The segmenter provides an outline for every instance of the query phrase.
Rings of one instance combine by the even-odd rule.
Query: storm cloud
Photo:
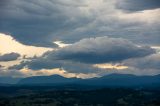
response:
[[[34,1],[30,0],[26,1],[27,0],[7,0],[9,1],[4,1],[1,3],[2,7],[0,7],[0,14],[2,14],[0,17],[0,31],[4,33],[8,33],[12,35],[15,39],[24,44],[30,45],[41,46],[56,46],[51,42],[53,42],[53,38],[58,39],[59,34],[57,34],[57,33],[72,29],[78,25],[78,26],[81,24],[76,24],[72,22],[72,18],[74,18],[74,13],[76,13],[77,12],[68,13],[70,10],[79,11],[75,6],[81,7],[83,4],[81,6],[80,2],[69,1],[69,2],[62,1],[48,0],[43,1],[39,0]],[[82,20],[79,18],[75,19],[78,21],[79,19]],[[55,34],[58,37],[54,37]]]
[[[150,44],[159,44],[159,26],[158,10],[146,14],[153,14],[152,17],[146,16],[144,17],[143,13],[138,16],[134,15],[138,20],[132,20],[132,14],[126,14],[120,11],[122,9],[117,8],[116,4],[120,5],[119,7],[123,9],[124,8],[128,9],[128,7],[132,8],[136,10],[141,10],[147,8],[153,7],[157,8],[159,4],[159,0],[147,0],[147,2],[144,0],[123,0],[119,1],[115,0],[112,1],[108,0],[96,0],[92,1],[88,0],[77,0],[79,1],[71,0],[64,1],[62,0],[59,1],[55,0],[44,0],[46,1],[38,0],[34,1],[30,0],[2,0],[0,8],[0,24],[0,32],[9,34],[13,36],[17,40],[22,43],[27,45],[51,47],[56,46],[51,42],[59,40],[69,43],[73,43],[85,38],[92,37],[102,36],[119,37],[125,38],[133,41],[137,43],[146,43],[146,40]],[[126,19],[120,19],[124,14]],[[148,20],[152,21],[148,25]],[[138,3],[141,6],[137,6]],[[156,19],[154,16],[156,13]],[[150,18],[146,20],[146,17]]]

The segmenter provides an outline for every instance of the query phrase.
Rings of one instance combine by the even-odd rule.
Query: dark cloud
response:
[[[78,24],[74,24],[76,23],[70,20],[75,17],[74,16],[74,11],[73,14],[69,13],[66,12],[72,10],[79,11],[77,10],[79,9],[75,8],[75,5],[79,7],[82,6],[80,2],[76,2],[72,1],[68,2],[57,1],[53,0],[54,1],[48,0],[43,1],[39,0],[35,1],[27,0],[13,0],[11,1],[5,2],[6,6],[0,7],[0,13],[4,15],[0,15],[0,32],[7,33],[11,34],[14,38],[22,43],[29,45],[42,46],[55,46],[52,42],[62,35],[58,34],[60,32],[64,32],[64,33],[68,30],[74,29],[74,27],[80,26],[82,22]],[[81,20],[81,18],[77,18],[76,21]]]
[[[14,65],[8,68],[12,70],[13,69],[19,70],[24,68],[25,67],[26,67],[33,70],[47,69],[60,68],[61,67],[61,63],[57,61],[51,60],[46,58],[46,55],[49,53],[48,52],[44,53],[41,57],[36,57],[36,56],[32,58],[27,58],[27,60],[25,61],[21,61],[21,63],[17,65]]]
[[[8,54],[0,55],[0,61],[11,61],[19,59],[17,58],[20,57],[20,54],[16,53],[10,53]]]
[[[92,64],[103,63],[107,62],[110,63],[119,62],[123,61],[127,59],[140,58],[147,58],[145,57],[156,52],[151,48],[142,46],[142,48],[136,45],[160,45],[160,27],[159,20],[158,16],[160,4],[159,0],[94,0],[95,1],[89,0],[45,0],[0,0],[0,33],[6,33],[11,35],[17,40],[22,43],[27,45],[51,47],[56,46],[53,41],[59,40],[67,43],[74,44],[56,51],[48,52],[41,57],[30,59],[32,61],[23,61],[20,65],[16,65],[9,68],[10,70],[15,69],[21,69],[25,67],[35,70],[46,69],[59,68],[63,68],[68,71],[73,72],[81,72],[85,73],[90,72],[95,72],[99,69],[92,67]],[[137,11],[149,10],[153,9],[148,13],[147,11],[141,12]],[[156,63],[152,66],[148,65],[148,67],[157,67]],[[140,67],[141,66],[131,64],[134,66]],[[112,38],[110,38],[102,36],[108,36]],[[96,38],[91,38],[92,37],[98,37]],[[86,38],[90,38],[92,39],[85,39]],[[146,64],[148,63],[140,62]],[[79,41],[80,39],[84,40]],[[131,17],[135,17],[135,19]],[[137,61],[137,63],[141,60]],[[133,43],[129,42],[132,41]]]
[[[26,66],[30,69],[35,70],[46,69],[61,68],[61,62],[56,61],[48,59],[40,58],[33,60],[30,62],[26,62],[22,63],[19,67],[19,69],[21,69],[25,66]],[[16,67],[18,68],[17,65]]]
[[[64,1],[50,0],[44,0],[46,1],[38,0],[35,1],[31,0],[2,0],[0,8],[0,23],[0,33],[6,33],[12,35],[15,39],[24,44],[38,46],[42,46],[51,47],[56,46],[52,42],[57,40],[61,40],[67,43],[73,43],[78,41],[81,39],[91,37],[105,36],[116,37],[120,37],[131,40],[138,43],[159,44],[159,24],[157,23],[159,22],[147,25],[142,22],[138,21],[138,22],[132,19],[128,21],[118,19],[117,12],[119,9],[114,9],[114,3],[109,0],[103,1],[95,0],[94,3],[98,2],[99,7],[91,7],[95,5],[86,0],[77,0],[79,1],[71,0]],[[132,2],[141,2],[137,4],[144,4],[140,1],[142,0],[134,0],[130,1],[133,5],[137,3],[133,3]],[[116,3],[121,6],[122,4],[129,3],[124,0],[121,2]],[[137,5],[132,7],[138,7]],[[154,3],[150,3],[151,5]],[[156,1],[158,0],[151,0]],[[149,2],[143,2],[148,3]],[[144,6],[139,6],[142,7]]]
[[[0,65],[0,69],[4,66]]]
[[[15,65],[9,68],[9,70],[19,70],[25,68],[23,67],[33,70],[37,71],[43,69],[51,69],[58,68],[66,70],[67,72],[76,73],[95,73],[104,74],[109,73],[107,70],[98,68],[93,66],[93,64],[104,63],[122,63],[120,64],[130,67],[127,69],[121,70],[123,74],[124,73],[143,74],[159,73],[156,71],[150,72],[151,68],[153,70],[158,70],[160,69],[159,64],[160,63],[159,58],[160,56],[157,54],[155,54],[155,50],[150,48],[150,47],[141,46],[141,47],[136,45],[129,41],[121,38],[120,38],[119,38],[97,37],[99,38],[90,38],[81,40],[78,42],[63,48],[58,49],[60,50],[46,52],[43,56],[30,59],[30,61],[24,61],[19,64],[20,65]],[[112,72],[117,72],[117,70],[113,69],[109,70]],[[90,64],[85,64],[88,63]]]
[[[48,59],[42,58],[37,58],[37,59],[30,61],[21,62],[19,65],[15,65],[8,68],[11,70],[14,70],[12,69],[19,70],[24,68],[24,67],[28,68],[32,70],[38,71],[42,69],[53,69],[58,68],[66,70],[67,72],[76,73],[94,73],[99,71],[100,69],[97,68],[92,66],[92,65],[85,64],[76,62],[64,61],[60,61],[54,60],[47,58]]]
[[[60,49],[56,51],[53,51],[47,52],[41,57],[33,59],[30,61],[21,62],[21,64],[10,67],[9,69],[21,69],[25,67],[29,67],[28,68],[33,70],[48,69],[59,68],[63,68],[72,72],[74,69],[79,71],[88,72],[92,69],[97,70],[91,66],[91,64],[104,63],[108,62],[110,63],[119,62],[128,59],[133,58],[144,57],[151,54],[155,53],[156,52],[152,49],[148,47],[139,47],[127,40],[119,38],[118,38],[99,37],[95,38],[90,38],[81,40],[78,42],[66,47]],[[82,67],[78,69],[77,68],[77,67]],[[89,63],[90,64],[85,64],[85,63]]]
[[[155,53],[156,52],[152,49],[148,47],[139,47],[127,40],[119,38],[118,38],[99,37],[95,38],[91,38],[80,40],[79,42],[75,43],[74,44],[61,49],[55,52],[49,54],[47,58],[51,58],[59,60],[67,60],[76,61],[84,63],[101,63],[112,62],[116,62],[131,58],[142,57]]]
[[[117,3],[117,8],[122,9],[126,11],[134,12],[135,11],[140,11],[153,9],[160,8],[160,1],[158,0],[119,0]]]
[[[92,73],[96,73],[101,71],[102,70],[96,67],[91,66],[93,65],[87,64],[76,62],[65,62],[62,66],[62,68],[68,72],[75,73],[86,73],[84,74]]]

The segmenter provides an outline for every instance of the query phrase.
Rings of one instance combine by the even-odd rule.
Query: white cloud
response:
[[[22,44],[17,41],[12,37],[9,35],[4,34],[0,33],[0,54],[3,55],[8,54],[14,52],[19,54],[22,56],[17,60],[15,60],[8,62],[1,61],[0,64],[0,65],[4,66],[4,68],[10,67],[10,66],[19,64],[22,61],[26,59],[23,59],[23,57],[27,58],[31,58],[35,56],[42,56],[45,52],[53,50],[53,48],[47,48],[41,47],[29,46]]]
[[[53,50],[52,48],[48,48],[40,47],[30,46],[24,45],[15,40],[14,38],[9,35],[8,35],[1,33],[0,34],[0,52],[1,54],[5,54],[13,52],[18,53],[22,56],[25,55],[27,57],[32,57],[36,55],[36,56],[40,56],[44,53],[48,51]]]
[[[66,44],[61,41],[56,41],[52,42],[55,43],[57,45],[61,48],[71,45],[72,44]]]

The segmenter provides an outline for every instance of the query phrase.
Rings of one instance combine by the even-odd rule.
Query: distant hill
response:
[[[22,78],[18,78],[8,77],[0,77],[0,85],[9,84],[14,84],[18,83],[21,79]]]
[[[133,87],[137,86],[142,87],[146,86],[153,87],[160,86],[160,75],[150,76],[139,76],[127,74],[111,74],[109,75],[108,75],[98,78],[83,79],[77,78],[66,78],[59,75],[45,76],[40,76],[30,77],[22,79],[18,82],[18,84],[29,85],[35,85],[39,84],[44,85],[58,85],[56,84],[63,85],[72,84],[81,85],[98,86],[111,86],[116,87],[114,86],[123,87]]]
[[[160,75],[150,76],[139,76],[127,74],[109,74],[111,75],[107,75],[99,78],[94,78],[83,81],[81,82],[84,84],[90,85],[103,86],[131,86],[129,87],[136,86],[156,86],[160,85]]]
[[[19,81],[18,84],[27,84],[31,85],[36,84],[62,84],[73,83],[79,80],[82,80],[78,78],[66,78],[62,76],[58,75],[52,75],[50,76],[36,76],[25,78]]]

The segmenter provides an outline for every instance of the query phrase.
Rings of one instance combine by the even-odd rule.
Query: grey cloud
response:
[[[8,68],[8,69],[12,70],[13,69],[19,70],[24,68],[25,67],[26,67],[33,70],[47,69],[60,68],[61,66],[61,62],[49,59],[50,58],[46,58],[46,57],[48,53],[49,52],[44,53],[41,57],[37,57],[29,58],[27,60],[19,62],[21,63],[17,65],[14,65]]]
[[[30,69],[34,70],[47,69],[60,68],[61,68],[62,63],[58,61],[48,59],[40,58],[38,59],[32,60],[32,61],[27,63],[27,67]]]
[[[0,33],[7,33],[11,34],[14,38],[22,43],[29,45],[40,46],[55,46],[52,42],[57,40],[61,40],[67,43],[74,43],[73,45],[62,49],[55,52],[51,52],[47,53],[44,57],[33,59],[29,62],[23,62],[19,65],[15,65],[9,69],[22,69],[23,67],[27,67],[34,70],[45,69],[59,68],[63,68],[72,72],[76,71],[79,72],[83,72],[85,73],[99,70],[94,68],[90,65],[94,63],[113,62],[117,62],[132,58],[137,58],[146,56],[154,53],[154,50],[148,47],[137,47],[134,43],[139,44],[158,45],[160,44],[160,29],[159,20],[148,22],[142,22],[138,20],[122,20],[117,17],[117,12],[123,10],[122,13],[125,11],[134,12],[151,9],[159,8],[159,0],[103,0],[102,3],[98,2],[96,7],[95,4],[91,5],[90,0],[25,0],[1,0],[0,5]],[[82,40],[78,42],[81,39],[93,37],[99,37],[101,36],[105,36],[114,37],[113,39],[102,37],[100,41],[99,38]],[[133,42],[132,44],[129,41],[121,39],[115,39],[120,37],[127,39]],[[115,4],[111,2],[117,2],[116,4],[117,8],[114,8]],[[102,1],[100,0],[93,0],[96,1]],[[153,65],[152,67],[158,67]],[[131,13],[127,13],[128,15]],[[89,63],[91,64],[84,64]]]
[[[96,0],[94,1],[99,1],[100,5],[99,7],[91,7],[91,3],[87,2],[90,0],[77,0],[79,1],[71,0],[66,1],[62,0],[56,1],[58,0],[44,0],[46,1],[38,0],[35,1],[31,0],[8,0],[2,3],[3,6],[0,6],[0,14],[4,14],[0,16],[0,32],[10,34],[17,40],[22,43],[29,45],[40,46],[56,46],[52,42],[57,40],[61,40],[67,43],[71,43],[79,41],[81,39],[89,37],[107,36],[114,37],[120,37],[128,39],[138,43],[160,44],[159,37],[159,26],[158,22],[150,25],[139,22],[136,22],[132,20],[126,22],[126,21],[119,20],[116,13],[120,10],[114,8],[115,4],[114,5],[115,0],[112,1],[108,0],[102,1]]]
[[[11,0],[1,0],[0,2],[0,6],[4,6]]]
[[[75,43],[72,45],[62,48],[55,52],[49,54],[47,58],[51,58],[54,60],[65,60],[76,61],[84,63],[99,63],[114,62],[118,62],[127,59],[131,58],[142,57],[155,53],[155,50],[150,48],[151,47],[139,47],[127,40],[119,38],[118,38],[98,37],[96,38],[91,38],[80,40],[80,41]]]
[[[147,63],[145,63],[147,67],[151,67],[151,63],[156,63],[152,65],[153,68],[159,67],[158,62],[159,57],[155,57],[156,60],[157,58],[157,63],[152,60],[146,60],[146,58],[154,56],[155,50],[150,48],[151,47],[142,46],[140,47],[125,39],[119,38],[99,37],[95,38],[93,38],[83,39],[78,42],[66,47],[58,49],[57,51],[51,51],[47,52],[41,57],[34,58],[29,61],[24,61],[17,65],[10,67],[9,70],[13,70],[14,69],[19,70],[24,68],[25,67],[37,71],[35,70],[47,69],[62,68],[68,72],[77,73],[100,73],[104,74],[109,72],[104,69],[100,69],[92,66],[94,65],[92,64],[104,63],[108,62],[109,63],[121,63],[125,65],[129,66],[129,69],[122,71],[123,72],[134,73],[138,73],[136,70],[140,70],[140,68],[135,70],[136,71],[134,72],[130,68],[130,67],[140,67],[145,62]],[[117,72],[117,70],[110,70],[113,72]],[[145,71],[141,72],[138,72],[140,73],[144,73]],[[139,62],[142,61],[143,59],[143,62]],[[150,63],[146,62],[149,61]],[[143,67],[144,69],[144,64]]]
[[[8,67],[8,70],[16,69],[17,70],[23,69],[27,64],[29,62],[25,62],[24,61],[20,62],[20,63],[21,64],[15,65]]]
[[[62,68],[68,72],[75,73],[86,73],[84,74],[93,73],[97,73],[101,71],[102,69],[97,68],[92,66],[93,65],[87,64],[86,64],[78,62],[65,62],[62,66]]]
[[[19,59],[17,58],[20,57],[20,54],[16,53],[10,53],[8,54],[0,55],[0,61],[11,61]]]
[[[21,62],[21,64],[10,67],[9,69],[21,69],[25,67],[28,67],[29,69],[36,70],[45,69],[62,68],[70,72],[74,72],[74,71],[86,73],[89,72],[95,72],[101,69],[95,68],[91,65],[93,64],[102,63],[110,62],[108,63],[120,62],[127,59],[133,58],[144,57],[151,54],[155,53],[155,50],[148,47],[139,47],[127,40],[120,38],[99,37],[98,37],[96,38],[90,38],[81,40],[78,42],[66,47],[60,49],[56,51],[53,51],[47,52],[41,57],[35,59],[31,59],[31,61],[29,61]],[[88,63],[90,64],[85,64]]]
[[[43,1],[39,0],[35,1],[27,0],[29,1],[23,0],[13,0],[5,3],[6,5],[2,7],[0,7],[0,13],[4,15],[0,15],[0,32],[6,33],[10,33],[14,38],[22,43],[30,45],[41,46],[56,46],[52,43],[53,39],[57,39],[59,36],[63,36],[58,34],[60,32],[65,32],[65,31],[73,29],[82,24],[75,24],[75,22],[71,21],[72,18],[76,18],[74,15],[75,11],[80,11],[75,7],[76,3],[78,7],[83,6],[83,3],[79,2],[75,2],[71,0],[67,2],[63,1],[47,0]],[[81,20],[81,18],[77,18],[76,21]],[[68,13],[71,9],[73,11],[69,13]],[[88,20],[84,21],[87,22]]]
[[[37,71],[38,70],[44,69],[48,69],[61,68],[67,71],[67,72],[76,73],[94,73],[99,71],[100,69],[97,68],[92,66],[93,65],[85,64],[77,62],[66,61],[54,60],[51,58],[39,57],[41,58],[33,59],[30,61],[22,61],[20,64],[12,66],[7,69],[12,70],[19,70],[24,68],[25,67],[29,68],[29,69]],[[47,54],[46,55],[47,57]]]
[[[117,8],[122,9],[126,11],[134,12],[135,11],[140,11],[153,9],[160,8],[160,1],[158,0],[119,0],[117,3]]]
[[[123,63],[128,66],[133,67],[140,69],[146,70],[150,69],[151,70],[160,70],[160,54],[156,54],[152,55],[142,58],[128,60]]]
[[[22,77],[26,77],[26,76],[17,70],[0,70],[0,77],[15,77],[17,78],[20,77],[18,78]]]

